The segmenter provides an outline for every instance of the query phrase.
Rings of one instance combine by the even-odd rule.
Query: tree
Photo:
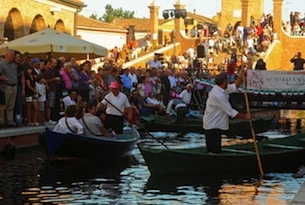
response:
[[[89,18],[97,20],[98,19],[97,14],[91,14],[89,17]]]
[[[131,11],[123,10],[122,7],[117,9],[114,9],[111,5],[107,4],[105,7],[105,14],[100,18],[99,19],[106,22],[112,22],[114,18],[122,18],[126,19],[130,18],[134,18],[134,11]]]

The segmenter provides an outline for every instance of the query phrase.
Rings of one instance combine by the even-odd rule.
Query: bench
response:
[[[271,144],[267,143],[269,144],[263,144],[264,147],[276,148],[283,149],[296,150],[300,150],[304,149],[304,147],[296,146],[285,145],[277,144]]]
[[[242,154],[254,154],[256,153],[248,150],[230,149],[232,148],[222,148],[222,151],[227,152],[235,153]]]

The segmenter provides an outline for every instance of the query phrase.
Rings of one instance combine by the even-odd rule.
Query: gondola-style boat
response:
[[[150,115],[148,116],[141,116],[141,120],[144,125],[146,130],[153,132],[158,131],[171,132],[186,133],[191,132],[200,133],[204,133],[202,121],[202,115],[200,118],[196,117],[187,117],[183,119],[179,122],[175,122],[176,118],[175,116],[167,118],[165,116],[155,115]],[[229,130],[225,133],[229,136],[242,136],[246,138],[251,136],[251,131],[249,123],[247,120],[235,119],[230,119],[230,123]],[[260,133],[268,131],[271,127],[272,123],[272,118],[268,118],[252,118],[252,124],[256,133]]]
[[[123,131],[123,134],[118,134],[113,137],[103,137],[99,136],[93,137],[69,133],[65,134],[54,132],[47,128],[46,128],[45,132],[41,134],[39,139],[40,143],[43,147],[49,159],[72,158],[77,158],[97,160],[109,160],[118,159],[129,156],[134,148],[140,137],[140,135],[136,129],[127,129]]]
[[[260,173],[255,150],[252,142],[247,142],[249,143],[224,146],[223,145],[221,153],[207,153],[205,146],[190,148],[178,148],[180,149],[161,147],[150,147],[142,143],[137,144],[152,175],[199,174],[218,174],[220,175],[233,174]],[[257,142],[259,152],[262,166],[265,173],[295,172],[299,166],[305,163],[304,154],[305,156],[305,133],[282,138],[264,140]]]

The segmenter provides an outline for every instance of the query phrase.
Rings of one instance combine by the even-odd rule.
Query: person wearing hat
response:
[[[205,137],[207,149],[207,153],[217,153],[221,152],[221,135],[226,133],[229,129],[229,117],[234,118],[239,118],[248,120],[252,119],[250,113],[245,114],[239,112],[232,107],[229,101],[229,94],[234,92],[238,92],[237,88],[238,89],[241,84],[243,80],[244,71],[242,70],[239,75],[235,83],[228,84],[227,73],[221,73],[215,76],[215,82],[216,84],[209,93],[203,118],[203,126],[205,133]]]
[[[123,132],[124,118],[125,113],[130,110],[131,106],[129,101],[126,95],[120,91],[121,84],[117,81],[112,81],[109,87],[111,92],[107,94],[101,102],[105,107],[106,105],[106,109],[105,114],[106,112],[105,127],[108,129],[112,129],[116,134],[120,134]]]

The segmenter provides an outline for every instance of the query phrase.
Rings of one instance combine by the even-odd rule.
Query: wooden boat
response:
[[[132,129],[124,130],[123,134],[118,134],[114,137],[92,137],[74,134],[70,133],[64,134],[54,132],[47,128],[46,127],[45,133],[41,134],[39,139],[40,143],[44,148],[49,159],[70,158],[81,158],[97,160],[110,160],[122,158],[131,155],[132,151],[140,137],[139,133],[136,129]]]
[[[199,133],[203,133],[204,131],[203,129],[202,118],[188,117],[184,118],[181,122],[175,122],[176,117],[171,117],[167,120],[165,116],[153,115],[147,116],[141,116],[141,120],[144,125],[146,130],[153,132],[157,131],[172,132],[185,133],[192,132]],[[251,131],[249,123],[247,120],[235,119],[231,119],[230,122],[229,130],[226,134],[229,136],[240,136],[247,137],[251,136]],[[260,133],[268,131],[271,127],[272,119],[270,118],[252,118],[252,123],[255,133]]]
[[[152,175],[195,174],[210,174],[225,175],[230,174],[234,175],[238,174],[253,173],[260,174],[258,164],[253,142],[247,142],[249,143],[224,146],[223,145],[221,153],[207,153],[204,146],[192,148],[181,148],[177,149],[171,148],[167,149],[164,147],[149,147],[142,143],[137,144]],[[260,155],[262,166],[265,173],[295,172],[299,166],[305,163],[304,154],[305,156],[305,133],[282,138],[264,140],[257,143]]]

